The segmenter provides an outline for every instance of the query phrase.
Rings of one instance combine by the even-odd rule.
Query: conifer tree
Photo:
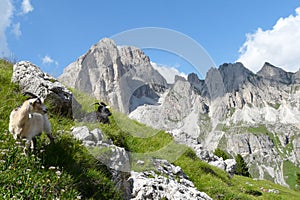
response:
[[[236,167],[235,174],[243,176],[249,177],[251,176],[248,170],[247,164],[246,163],[243,158],[240,154],[237,154],[236,158],[235,159],[237,164]]]

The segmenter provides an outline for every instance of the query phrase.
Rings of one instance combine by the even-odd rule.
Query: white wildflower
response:
[[[61,171],[57,170],[56,173],[59,177],[62,173]]]

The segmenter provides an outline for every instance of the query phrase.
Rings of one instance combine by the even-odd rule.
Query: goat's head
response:
[[[34,94],[29,92],[25,92],[24,95],[29,95],[29,98],[26,100],[28,101],[30,106],[30,110],[33,112],[41,113],[42,114],[47,113],[47,108],[44,104],[44,99],[39,97]]]
[[[100,102],[101,103],[96,102],[98,103],[94,103],[94,105],[99,105],[97,111],[102,114],[107,114],[105,115],[110,116],[111,114],[111,112],[109,110],[110,107],[105,104],[106,103]]]

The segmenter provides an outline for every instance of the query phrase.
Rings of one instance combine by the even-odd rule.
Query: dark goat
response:
[[[97,114],[97,119],[101,122],[105,124],[106,123],[108,123],[109,125],[110,122],[108,117],[112,115],[113,114],[109,111],[108,107],[109,108],[105,103],[101,102],[99,103],[95,103],[95,105],[99,105],[97,111],[98,111]]]
[[[83,120],[84,121],[93,122],[97,121],[101,123],[107,124],[111,123],[110,122],[108,117],[112,115],[108,108],[110,107],[105,104],[106,103],[100,102],[98,102],[93,104],[94,105],[99,105],[97,109],[97,111],[91,112],[86,115]]]

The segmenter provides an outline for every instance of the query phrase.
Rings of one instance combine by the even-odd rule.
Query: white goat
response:
[[[20,138],[24,138],[27,140],[27,144],[30,145],[31,141],[34,149],[36,146],[36,140],[35,136],[40,135],[44,130],[52,143],[53,137],[51,133],[51,125],[48,119],[47,113],[47,109],[42,100],[35,95],[29,92],[25,93],[31,95],[33,98],[26,100],[20,107],[16,108],[12,111],[10,115],[9,130],[13,135],[14,139]]]

